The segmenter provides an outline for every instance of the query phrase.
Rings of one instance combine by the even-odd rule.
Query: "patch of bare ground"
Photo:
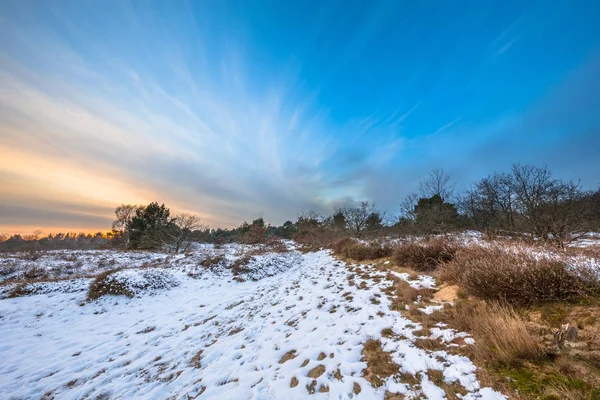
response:
[[[318,378],[320,376],[324,373],[326,369],[324,365],[320,364],[315,367],[311,369],[308,373],[308,377],[314,379]]]
[[[297,378],[296,377],[292,377],[290,383],[290,387],[292,388],[298,386],[299,382]]]
[[[279,361],[279,365],[280,364],[286,363],[285,362],[293,359],[296,358],[296,350],[291,350],[284,354]]]
[[[362,372],[365,379],[370,382],[372,386],[377,388],[383,386],[387,378],[399,372],[399,366],[394,363],[389,353],[386,353],[382,348],[381,342],[378,340],[368,339],[363,346],[361,361],[366,362],[367,366]]]
[[[449,302],[454,303],[459,297],[459,285],[444,285],[439,288],[439,290],[433,295],[432,300],[438,303]]]

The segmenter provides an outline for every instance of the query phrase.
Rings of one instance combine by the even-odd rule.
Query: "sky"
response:
[[[340,204],[367,199],[394,214],[403,198],[434,168],[444,168],[462,188],[493,171],[508,171],[512,163],[547,165],[557,178],[580,179],[584,187],[597,188],[600,184],[600,4],[596,1],[328,1],[199,1],[54,1],[4,0],[0,2],[0,231],[12,233],[109,230],[116,205],[164,202],[175,212],[195,212],[211,227],[231,227],[260,216],[277,225],[307,210],[325,212]]]

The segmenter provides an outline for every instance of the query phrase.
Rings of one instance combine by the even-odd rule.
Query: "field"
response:
[[[199,243],[184,254],[103,250],[6,253],[1,256],[0,317],[0,394],[7,399],[110,399],[114,398],[179,399],[302,399],[306,398],[365,399],[427,398],[502,399],[528,395],[498,377],[497,371],[504,369],[507,376],[520,370],[512,365],[512,358],[497,368],[481,364],[482,355],[476,341],[489,339],[467,323],[458,326],[460,308],[468,301],[472,310],[478,300],[437,269],[426,272],[393,256],[358,262],[328,250],[304,251],[294,242],[286,242],[286,248],[275,251],[257,246],[230,244],[220,248]],[[569,265],[596,272],[600,266],[596,258],[597,240],[589,240],[563,253],[545,253],[543,249],[505,242],[490,243],[473,234],[453,238],[452,244],[465,248],[485,248],[501,245],[506,253],[525,252],[539,258],[550,257],[568,260]],[[581,338],[592,353],[597,350],[588,335],[596,335],[598,324],[591,313],[579,328]],[[528,304],[527,315],[540,315],[538,326],[556,311]],[[581,390],[582,396],[597,394],[586,386]],[[565,316],[576,307],[569,305]],[[593,303],[577,303],[580,308]]]

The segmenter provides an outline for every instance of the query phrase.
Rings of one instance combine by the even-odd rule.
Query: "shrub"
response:
[[[104,272],[98,275],[90,285],[87,296],[88,300],[94,300],[106,295],[124,295],[128,297],[133,297],[133,293],[128,288],[124,281],[115,279],[114,274],[122,270],[120,269],[112,269]]]
[[[226,242],[226,238],[220,235],[216,237],[214,241],[214,245],[215,249],[219,249],[223,248],[223,247]]]
[[[27,280],[36,280],[47,279],[49,276],[48,271],[44,268],[34,266],[34,267],[31,268],[23,272],[23,277]]]
[[[280,239],[275,237],[270,237],[266,242],[264,246],[265,250],[271,252],[284,253],[288,251],[288,249],[284,242]]]
[[[436,238],[422,242],[417,242],[413,241],[400,244],[393,250],[393,257],[396,263],[400,266],[407,266],[422,272],[429,272],[434,270],[442,263],[451,261],[459,249],[458,245],[442,238]]]
[[[209,256],[200,262],[201,267],[210,268],[215,267],[225,262],[226,260],[225,256],[223,255],[217,255],[213,256]]]
[[[129,297],[133,297],[139,293],[146,290],[159,289],[166,289],[177,285],[178,281],[167,270],[158,268],[150,269],[124,270],[118,269],[107,271],[98,275],[90,285],[88,292],[88,300],[93,300],[105,295],[123,295]]]
[[[346,248],[351,246],[358,242],[354,239],[349,237],[344,237],[334,242],[331,247],[334,253],[337,254],[343,254]]]
[[[392,250],[389,246],[376,243],[365,244],[360,242],[357,242],[349,238],[344,238],[334,243],[332,247],[335,253],[344,257],[352,259],[357,261],[372,260],[380,258],[388,257],[392,254]]]
[[[543,257],[520,251],[510,251],[499,246],[493,246],[488,248],[478,247],[465,248],[456,254],[453,260],[442,268],[441,278],[458,283],[470,294],[482,298],[504,300],[510,303],[523,305],[548,301],[572,301],[596,295],[600,292],[600,285],[597,274],[587,268],[570,266],[565,261]]]

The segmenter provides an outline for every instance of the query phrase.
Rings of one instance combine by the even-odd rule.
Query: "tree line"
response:
[[[451,176],[442,169],[435,169],[421,182],[417,191],[408,195],[401,203],[399,215],[394,216],[380,210],[370,201],[360,201],[348,206],[335,208],[330,214],[322,214],[312,211],[302,213],[294,221],[288,220],[279,227],[269,224],[261,217],[232,229],[208,229],[197,215],[186,213],[172,214],[169,208],[154,202],[147,205],[122,205],[116,208],[111,234],[105,235],[51,235],[41,238],[29,238],[16,235],[0,240],[0,251],[16,251],[27,243],[37,243],[34,249],[47,249],[62,245],[66,248],[91,248],[114,247],[133,249],[171,248],[174,252],[186,251],[193,241],[214,243],[218,246],[233,242],[256,244],[278,239],[292,239],[308,245],[326,245],[342,237],[351,236],[359,239],[414,234],[437,234],[469,229],[475,229],[492,235],[501,234],[521,235],[529,239],[555,243],[562,246],[590,231],[600,231],[600,189],[585,191],[578,182],[555,179],[546,167],[514,164],[508,172],[493,173],[479,180],[463,191],[457,191]]]

